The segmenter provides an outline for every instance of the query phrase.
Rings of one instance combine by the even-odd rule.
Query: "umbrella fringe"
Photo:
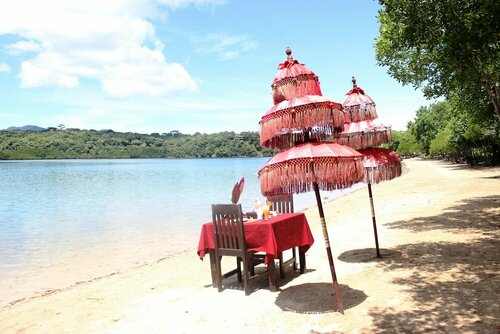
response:
[[[357,150],[360,149],[364,149],[378,146],[382,144],[386,144],[392,142],[392,133],[390,128],[382,131],[376,131],[347,133],[342,133],[335,135],[334,142],[337,142],[338,144],[345,145]]]
[[[301,74],[294,77],[287,77],[283,79],[278,81],[272,85],[272,93],[274,104],[277,104],[285,100],[302,97],[306,95],[322,95],[320,86],[317,75],[312,74]]]
[[[279,135],[279,134],[276,135],[269,140],[265,141],[262,141],[262,136],[260,143],[262,147],[278,149],[282,150],[287,149],[292,147],[298,143],[303,143],[306,139],[305,132],[301,131],[299,132],[287,133]],[[333,142],[332,128],[327,126],[320,126],[322,127],[317,127],[309,132],[309,139],[316,141]]]
[[[311,128],[311,133],[317,134],[321,131],[325,131],[328,133],[333,133],[335,127],[342,127],[344,123],[343,114],[340,108],[337,109],[335,104],[328,102],[322,102],[280,110],[267,117],[263,117],[260,123],[260,143],[265,147],[270,147],[264,145],[273,145],[273,137],[280,137],[289,134],[297,133],[299,137],[303,136],[304,130]],[[282,141],[289,143],[293,136],[290,136],[288,140],[286,138]],[[282,147],[281,144],[276,147]]]
[[[363,181],[364,173],[363,160],[359,158],[335,157],[330,157],[326,158],[315,158],[313,165],[314,170],[312,172],[310,158],[305,158],[272,165],[258,173],[261,181],[261,193],[266,196],[273,196],[282,194],[301,193],[313,190],[312,182],[316,182],[321,190],[328,191],[347,188],[358,182]]]
[[[361,105],[344,106],[343,111],[344,109],[344,117],[345,123],[365,121],[366,120],[372,120],[378,117],[376,111],[375,104],[359,104]]]
[[[402,172],[401,162],[393,162],[393,163],[382,165],[384,166],[372,167],[365,167],[365,171],[364,182],[374,184],[384,181],[390,180],[400,176]]]

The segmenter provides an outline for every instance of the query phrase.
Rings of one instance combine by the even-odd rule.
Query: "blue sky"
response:
[[[0,129],[30,124],[46,127],[62,124],[71,128],[124,131],[146,133],[178,130],[183,133],[231,131],[257,131],[260,118],[272,104],[270,84],[277,72],[277,65],[286,59],[284,49],[291,46],[295,58],[319,75],[323,94],[341,104],[351,86],[351,76],[355,75],[359,84],[376,102],[379,119],[402,131],[420,106],[430,104],[419,91],[409,86],[403,87],[388,75],[385,68],[377,67],[374,55],[374,41],[378,34],[377,12],[379,8],[378,2],[369,0],[332,1],[198,0],[79,0],[14,1],[0,0]]]

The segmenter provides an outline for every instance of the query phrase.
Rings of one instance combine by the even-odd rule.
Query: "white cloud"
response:
[[[243,36],[233,36],[222,34],[209,34],[203,38],[193,38],[193,42],[198,52],[209,54],[215,54],[223,60],[229,60],[237,58],[243,54],[258,47],[258,43],[250,37],[242,35]]]
[[[9,54],[17,56],[24,52],[36,52],[41,51],[41,49],[40,45],[36,42],[32,40],[27,41],[23,40],[24,41],[20,41],[6,45],[5,48]]]
[[[199,7],[209,5],[218,5],[226,3],[226,1],[224,0],[157,0],[157,2],[161,4],[166,5],[172,8],[179,8],[187,6],[191,4],[192,4]]]
[[[217,4],[221,1],[183,0],[168,1],[140,0],[85,0],[77,1],[55,0],[39,1],[19,0],[14,2],[0,1],[0,35],[5,34],[16,35],[20,40],[4,47],[11,54],[32,57],[22,61],[20,76],[22,87],[42,87],[53,86],[69,88],[77,86],[82,79],[91,79],[99,82],[106,93],[113,97],[126,97],[136,95],[155,96],[166,95],[182,91],[195,91],[198,85],[181,64],[170,63],[165,59],[163,45],[157,36],[154,27],[148,19],[161,17],[160,5],[174,7],[189,5]],[[34,56],[26,52],[35,52]]]
[[[10,73],[11,69],[9,65],[4,63],[0,63],[0,73]]]

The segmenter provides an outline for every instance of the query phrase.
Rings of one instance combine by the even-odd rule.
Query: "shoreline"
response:
[[[211,287],[208,259],[200,262],[193,244],[193,250],[83,282],[39,296],[29,297],[0,308],[0,333],[42,333],[49,332],[106,333],[168,332],[175,333],[216,333],[223,322],[227,330],[243,329],[249,333],[258,331],[300,333],[350,332],[369,333],[395,332],[422,333],[433,329],[437,331],[497,333],[498,328],[499,266],[498,243],[500,215],[500,168],[474,168],[433,160],[408,159],[403,161],[410,170],[397,179],[373,186],[375,207],[382,258],[376,260],[368,194],[360,189],[324,203],[336,269],[346,309],[345,315],[338,314],[331,292],[331,279],[324,250],[316,207],[304,210],[316,242],[306,254],[308,268],[304,275],[288,271],[278,293],[269,292],[264,281],[257,281],[256,288],[247,298],[230,277],[227,289],[220,293]]]

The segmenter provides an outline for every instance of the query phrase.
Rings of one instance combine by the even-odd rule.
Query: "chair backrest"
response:
[[[269,197],[268,200],[272,202],[271,206],[271,210],[280,213],[293,213],[294,211],[293,194],[289,194],[291,195],[284,195]]]
[[[241,206],[241,204],[212,204],[212,214],[213,230],[216,249],[239,250],[246,252],[246,246],[243,227],[243,216]]]

